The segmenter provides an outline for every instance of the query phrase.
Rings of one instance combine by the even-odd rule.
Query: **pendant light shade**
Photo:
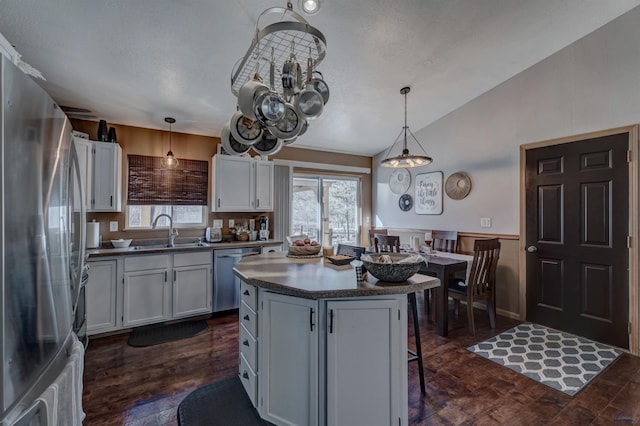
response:
[[[406,96],[410,91],[410,87],[404,87],[399,91],[405,98],[405,116],[404,127],[388,151],[385,159],[381,161],[380,165],[384,167],[395,168],[408,168],[424,166],[429,164],[434,160],[429,156],[428,156],[418,141],[410,130],[407,124],[407,105]],[[407,131],[425,155],[420,155],[410,154],[407,145]],[[403,140],[403,147],[402,152],[400,155],[389,157],[389,154],[400,140]]]
[[[169,123],[169,134],[170,148],[166,156],[162,158],[161,162],[163,167],[169,169],[175,169],[179,164],[178,159],[174,155],[172,151],[172,133],[171,126],[176,120],[171,117],[165,117],[165,122]]]

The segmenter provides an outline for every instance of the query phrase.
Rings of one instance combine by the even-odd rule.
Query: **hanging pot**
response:
[[[285,101],[276,93],[274,86],[274,62],[272,61],[270,65],[270,90],[266,92],[260,92],[255,99],[253,108],[255,116],[264,126],[273,126],[284,117],[285,111]]]
[[[311,82],[313,61],[311,57],[307,60],[307,83],[305,89],[298,94],[295,101],[296,108],[303,117],[307,120],[312,120],[318,117],[323,112],[324,102],[321,94],[316,90]]]
[[[318,71],[313,71],[314,76],[311,81],[315,90],[322,96],[323,102],[325,106],[328,101],[330,93],[328,84],[324,80],[322,74]],[[315,76],[316,73],[319,77]]]
[[[273,135],[269,132],[263,132],[263,136],[262,139],[250,147],[254,150],[254,151],[262,156],[266,156],[274,154],[278,152],[282,147],[284,145],[282,140]]]
[[[282,81],[283,93],[286,98],[289,99],[300,91],[302,87],[302,74],[300,65],[296,62],[294,54],[292,54],[290,59],[284,62],[282,73]]]
[[[230,132],[234,139],[238,142],[245,145],[252,145],[262,138],[263,129],[260,123],[256,120],[251,120],[244,116],[241,111],[237,111],[232,117],[229,123],[230,128]]]
[[[254,112],[254,100],[261,92],[268,92],[269,88],[259,80],[255,79],[260,77],[257,73],[253,80],[248,81],[242,85],[238,93],[238,107],[244,116],[252,120],[256,119]]]
[[[305,121],[298,113],[293,105],[286,103],[285,106],[285,112],[284,117],[273,126],[268,127],[268,130],[275,136],[280,139],[289,140],[297,136],[302,128]]]
[[[233,155],[240,155],[248,152],[251,146],[239,143],[240,142],[236,141],[230,133],[230,124],[228,121],[223,128],[221,132],[221,143],[222,147],[226,153]]]

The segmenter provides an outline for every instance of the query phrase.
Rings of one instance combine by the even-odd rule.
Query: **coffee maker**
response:
[[[263,240],[264,241],[268,240],[269,236],[269,230],[268,217],[263,215],[262,214],[259,218],[259,240]]]

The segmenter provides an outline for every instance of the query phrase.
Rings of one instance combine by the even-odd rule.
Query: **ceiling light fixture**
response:
[[[178,167],[179,161],[174,155],[172,151],[172,132],[171,125],[177,121],[171,117],[165,117],[165,122],[169,123],[169,134],[170,148],[166,156],[162,158],[161,163],[164,168],[170,169],[174,169]]]
[[[305,13],[309,15],[313,15],[317,13],[319,11],[321,4],[320,5],[320,0],[299,0],[299,6],[301,10]]]
[[[404,87],[399,91],[405,98],[405,116],[404,127],[394,142],[385,155],[385,159],[381,161],[380,166],[394,168],[407,168],[424,166],[432,163],[433,159],[427,155],[421,145],[410,130],[407,124],[407,103],[406,96],[410,91],[410,87]],[[407,146],[407,131],[414,140],[424,153],[424,155],[410,155]],[[391,151],[400,140],[400,135],[404,135],[403,140],[403,147],[402,154],[392,157],[388,157]]]

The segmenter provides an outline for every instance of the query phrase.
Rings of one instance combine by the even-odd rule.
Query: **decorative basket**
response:
[[[378,254],[370,255],[362,255],[361,258],[363,265],[369,273],[379,280],[389,282],[400,282],[405,281],[419,271],[424,260],[417,256],[408,254],[394,253],[385,253],[385,255],[390,257],[393,263],[382,263],[376,261]],[[400,262],[410,257],[413,257],[410,262]]]
[[[304,256],[315,255],[319,253],[321,249],[320,245],[313,246],[309,245],[301,246],[294,246],[290,245],[288,251],[289,255],[300,256]]]
[[[246,241],[250,238],[249,237],[248,233],[242,233],[240,234],[236,234],[236,239],[239,241]]]

